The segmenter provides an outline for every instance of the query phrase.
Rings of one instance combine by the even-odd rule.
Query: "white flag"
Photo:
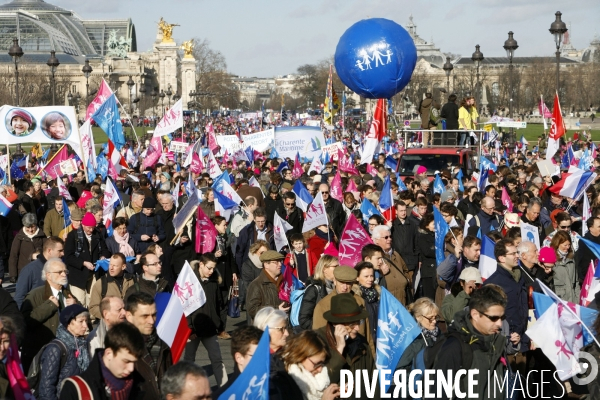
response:
[[[582,224],[582,236],[586,236],[585,235],[588,231],[587,225],[587,221],[592,217],[588,198],[587,194],[583,193],[583,203]]]
[[[321,173],[323,169],[323,165],[319,155],[315,155],[312,162],[307,174],[310,175],[310,172],[315,171],[319,174]]]
[[[67,188],[64,184],[61,177],[57,175],[57,186],[59,193],[59,195],[63,197],[67,200],[73,200]]]
[[[287,239],[286,232],[293,228],[288,222],[282,219],[279,216],[277,212],[275,212],[274,217],[273,232],[275,233],[273,234],[275,245],[278,252],[285,246],[289,246],[289,243]]]
[[[375,138],[367,138],[365,141],[362,153],[361,154],[361,159],[360,164],[370,164],[372,161],[376,151],[377,146],[379,145],[379,141]]]
[[[119,196],[116,189],[112,183],[111,179],[107,178],[106,180],[103,201],[103,221],[105,225],[108,220],[112,220],[113,213],[114,209],[114,205],[119,202]]]
[[[526,332],[527,336],[531,338],[539,349],[540,348],[557,369],[558,375],[561,380],[566,380],[581,372],[576,352],[571,348],[564,335],[559,322],[559,316],[557,303],[553,303]]]
[[[92,130],[91,124],[89,118],[79,129],[81,139],[81,143],[83,151],[83,155],[84,159],[82,160],[85,167],[88,165],[88,159],[95,170],[97,167],[95,147]]]
[[[215,179],[222,175],[222,172],[215,158],[213,153],[209,151],[208,158],[208,172],[211,178]]]
[[[182,99],[179,99],[165,114],[159,123],[157,124],[153,134],[154,137],[159,137],[167,135],[182,127],[183,122]]]
[[[194,273],[188,261],[186,261],[173,288],[173,295],[177,296],[181,303],[185,316],[188,316],[206,303],[206,296],[200,282]]]
[[[260,189],[264,199],[265,195],[260,185],[254,176],[253,176],[249,179],[248,183],[250,186],[259,188]]]
[[[321,195],[320,190],[315,199],[308,208],[303,226],[302,234],[322,225],[328,225],[328,220],[324,202]]]
[[[233,201],[238,205],[243,202],[242,198],[239,195],[227,182],[223,181],[222,184],[222,189],[221,193]]]

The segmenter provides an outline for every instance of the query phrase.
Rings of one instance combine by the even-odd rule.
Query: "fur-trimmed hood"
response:
[[[352,292],[357,295],[361,297],[362,297],[362,291],[359,285],[360,284],[355,283],[352,287]],[[381,286],[377,284],[374,284],[374,287],[377,292],[379,297],[381,296]]]
[[[223,279],[219,271],[215,268],[213,271],[213,273],[209,279],[209,281],[214,281],[221,285],[223,281]],[[192,269],[198,278],[200,281],[201,279],[199,272],[199,267],[200,261],[198,260],[194,260],[189,262]]]

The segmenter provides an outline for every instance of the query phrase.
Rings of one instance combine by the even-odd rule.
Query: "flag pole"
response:
[[[8,180],[10,186],[12,183],[12,179],[10,169],[11,171],[11,167],[10,154],[9,146],[7,143],[6,147],[7,151],[7,162],[8,160],[7,169],[9,170],[4,172],[8,174]]]
[[[67,144],[63,144],[57,152],[55,152],[48,162],[38,171],[34,177],[34,178],[39,176],[40,178],[41,176],[40,174],[44,171],[46,167],[56,156],[66,145]],[[81,140],[80,141],[81,143]]]
[[[88,160],[86,163],[85,159],[85,155],[86,157],[83,147],[81,137],[81,133],[78,127],[78,133],[80,148],[80,150],[82,154],[83,159],[82,160],[86,181],[89,179],[88,173],[87,164],[90,160],[89,159],[90,155],[88,153]],[[91,126],[90,128],[90,134],[93,135],[93,132],[91,132]],[[95,149],[92,149],[92,152],[93,150],[95,155]]]
[[[121,107],[123,111],[125,114],[127,121],[128,119],[130,123],[135,136],[136,136],[136,140],[138,144],[138,147],[141,146],[139,138],[136,132],[132,121],[124,106],[122,105],[115,94],[115,98],[117,102]]]

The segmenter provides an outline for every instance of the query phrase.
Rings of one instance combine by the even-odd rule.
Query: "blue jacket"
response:
[[[166,236],[163,225],[162,218],[158,215],[154,214],[148,217],[142,211],[131,216],[129,220],[128,230],[132,238],[138,242],[139,249],[142,253],[146,251],[149,246],[155,242],[151,240],[145,241],[140,240],[142,235],[147,235],[151,237],[155,234],[158,236],[158,243],[164,240]]]
[[[500,223],[496,214],[489,215],[482,210],[480,210],[478,214],[469,220],[468,234],[476,237],[480,227],[481,229],[481,237],[488,234],[490,232],[499,229]],[[479,221],[479,223],[476,222]]]
[[[501,287],[504,291],[508,298],[505,313],[509,326],[510,333],[515,332],[521,336],[521,347],[520,352],[528,351],[530,339],[524,335],[527,325],[529,315],[528,302],[528,291],[525,282],[524,273],[522,273],[519,282],[516,282],[510,272],[498,264],[496,270],[489,278],[485,280],[484,285],[495,284]]]
[[[44,281],[42,279],[42,272],[45,262],[47,261],[43,255],[39,254],[36,260],[29,263],[22,269],[19,275],[19,279],[17,280],[14,299],[20,309],[25,298],[31,290],[44,285]]]

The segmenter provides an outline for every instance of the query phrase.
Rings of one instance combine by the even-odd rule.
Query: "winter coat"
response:
[[[15,326],[16,330],[16,335],[18,343],[20,344],[23,342],[23,338],[25,334],[26,328],[25,320],[16,303],[13,299],[10,293],[5,289],[0,287],[0,315],[5,316],[11,318]]]
[[[408,269],[404,261],[397,252],[394,251],[391,255],[387,254],[384,254],[384,259],[389,265],[390,272],[385,277],[385,285],[382,285],[397,299],[404,305],[407,306],[406,290],[412,290],[412,284],[408,275]],[[409,289],[406,289],[408,285]]]
[[[314,236],[307,240],[307,249],[309,249],[311,253],[311,259],[310,264],[316,266],[328,242],[327,234],[323,232],[316,228]],[[335,239],[331,236],[332,243]],[[330,235],[334,234],[332,231]]]
[[[441,309],[441,314],[448,325],[454,319],[454,315],[459,311],[463,310],[467,306],[470,299],[470,295],[466,294],[465,290],[461,290],[456,296],[449,294],[444,298]]]
[[[253,221],[241,230],[237,241],[235,258],[238,268],[240,268],[248,257],[250,246],[257,241],[257,231],[255,222]],[[269,245],[270,249],[275,249],[273,230],[273,226],[268,221],[265,226],[266,228],[265,239]]]
[[[134,286],[133,274],[125,273],[123,276],[122,288],[120,289],[115,279],[111,276],[107,274],[97,280],[91,290],[89,303],[88,306],[90,314],[93,318],[102,319],[102,316],[100,312],[100,303],[103,298],[102,293],[102,284],[105,279],[106,281],[106,292],[104,296],[114,296],[124,300],[128,289]]]
[[[229,291],[229,288],[233,286],[233,274],[236,274],[239,278],[239,271],[230,248],[226,244],[227,239],[225,235],[219,235],[217,237],[217,245],[215,248],[215,253],[218,248],[222,250],[222,254],[221,257],[216,258],[217,263],[216,265],[216,269],[220,275],[221,279],[220,287],[222,291]]]
[[[88,336],[87,339],[90,351],[90,355],[93,357],[97,349],[103,349],[105,346],[105,339],[107,332],[107,327],[104,319],[100,319],[100,321],[98,324],[91,332]]]
[[[579,298],[576,293],[577,289],[577,283],[575,265],[573,258],[566,257],[564,258],[558,258],[553,268],[554,283],[555,289],[555,293],[563,300],[577,304],[579,302]]]
[[[510,272],[498,264],[496,270],[484,283],[484,285],[491,284],[495,284],[501,287],[504,291],[508,299],[505,311],[506,320],[508,321],[511,333],[516,331],[521,337],[522,351],[527,351],[530,340],[524,334],[527,327],[527,323],[529,314],[528,301],[528,294],[524,279],[523,272],[519,281],[520,282],[516,282]]]
[[[200,207],[204,213],[209,217],[207,218],[212,218],[216,215],[215,210],[215,206],[214,201],[212,202],[204,201],[200,203]]]
[[[115,239],[114,235],[113,235],[105,239],[106,246],[111,255],[120,252],[120,246]],[[129,236],[128,244],[133,248],[135,255],[144,253],[140,248],[137,241],[130,235]],[[134,268],[134,264],[131,262],[127,262],[126,272],[133,274],[135,272]]]
[[[45,280],[42,280],[42,273],[43,267],[47,260],[45,258],[43,254],[39,254],[36,260],[32,261],[23,268],[20,273],[16,285],[14,299],[20,308],[28,293],[33,289],[44,285]]]
[[[269,306],[277,309],[282,302],[279,298],[279,288],[277,284],[273,283],[265,270],[263,268],[263,273],[258,276],[255,280],[251,282],[247,290],[246,303],[246,311],[253,320],[258,311],[263,308]]]
[[[190,264],[196,276],[200,282],[204,291],[206,297],[206,301],[203,306],[199,308],[187,317],[188,325],[197,336],[201,338],[211,337],[217,335],[219,325],[221,324],[220,315],[222,300],[221,291],[219,287],[222,282],[221,278],[218,273],[213,273],[210,278],[203,280],[200,276],[198,271],[199,261],[192,261]]]
[[[419,261],[418,252],[415,247],[418,225],[414,226],[415,222],[414,219],[406,218],[403,224],[397,217],[392,224],[392,246],[396,252],[400,255],[405,262],[409,271],[412,271],[416,269]]]
[[[466,197],[458,203],[457,207],[458,209],[463,215],[466,218],[468,214],[475,215],[479,212],[479,208],[471,201],[470,202],[469,197]]]
[[[446,120],[446,130],[459,130],[458,118],[458,114],[459,114],[458,110],[459,108],[457,104],[453,102],[448,102],[441,108],[441,112],[440,117]]]
[[[106,386],[102,373],[100,359],[105,351],[101,348],[93,357],[88,369],[78,375],[89,385],[92,392],[92,400],[110,400],[110,396],[107,396],[105,388]],[[159,397],[150,397],[145,388],[147,383],[147,378],[142,376],[137,370],[137,366],[129,376],[134,382],[128,399],[139,400],[150,400],[159,399]],[[77,387],[70,381],[66,381],[63,386],[60,396],[60,400],[80,400]],[[154,377],[150,378],[154,381]]]
[[[416,246],[421,264],[420,270],[421,272],[421,278],[436,278],[437,275],[436,270],[437,265],[436,258],[435,236],[434,232],[427,231],[419,229],[417,237],[415,240]]]
[[[329,225],[335,234],[337,238],[341,238],[342,231],[344,227],[346,219],[346,215],[343,209],[341,202],[335,199],[330,197],[325,206],[327,214]]]
[[[87,261],[93,264],[103,257],[108,259],[111,255],[106,245],[105,241],[100,232],[94,229],[91,238],[91,245],[88,241],[83,231],[83,243],[80,244],[80,252],[77,256],[77,248],[78,234],[79,230],[74,230],[69,233],[65,242],[64,255],[64,261],[69,271],[69,283],[74,286],[79,288],[85,290],[88,279],[90,279],[94,273],[82,264]]]
[[[477,236],[480,229],[481,229],[481,237],[488,234],[489,232],[494,231],[499,229],[500,223],[496,214],[489,215],[485,211],[481,210],[474,217],[469,220],[468,234],[473,236]]]
[[[29,363],[41,348],[44,345],[50,342],[55,337],[59,322],[59,308],[49,299],[53,294],[52,290],[47,281],[43,286],[34,289],[28,294],[23,303],[21,309],[27,326],[22,353],[23,366],[26,371],[29,366]],[[72,295],[69,289],[63,289],[62,292],[65,299]]]
[[[168,345],[158,337],[155,346],[159,346],[158,355],[155,370],[143,358],[138,358],[135,364],[135,368],[144,378],[144,383],[141,384],[142,389],[147,395],[146,399],[160,399],[160,391],[159,386],[163,376],[167,369],[173,365],[171,351]]]
[[[280,195],[278,193],[274,200],[269,194],[264,199],[266,215],[266,219],[268,223],[273,224],[274,218],[275,213],[278,208],[283,206],[283,201]]]
[[[285,221],[293,227],[285,233],[288,238],[293,234],[296,233],[302,233],[302,229],[304,221],[303,211],[299,208],[295,207],[293,211],[288,215],[284,205],[281,205],[276,211],[280,218]]]
[[[143,275],[140,274],[133,277],[133,285],[126,291],[125,298],[126,301],[127,297],[133,293],[142,292],[149,293],[153,298],[158,293],[167,292],[171,293],[172,289],[168,281],[161,277],[159,277],[157,281],[151,281],[143,278]]]
[[[12,244],[9,259],[9,273],[11,277],[18,277],[22,269],[29,263],[33,261],[32,256],[35,252],[41,253],[43,248],[43,244],[46,238],[42,229],[38,229],[38,232],[30,239],[24,232],[22,228],[16,235]]]
[[[165,238],[161,241],[159,243],[163,249],[170,244],[170,243],[175,236],[176,235],[175,228],[173,224],[173,218],[175,214],[175,206],[170,211],[166,211],[161,208],[154,213],[161,218],[162,224],[165,234]]]
[[[426,347],[431,347],[436,343],[432,340],[426,340],[423,335],[419,334],[413,341],[406,349],[402,355],[397,365],[396,369],[406,369],[409,373],[412,369],[412,364],[414,359],[421,350]]]
[[[310,249],[305,248],[304,252],[305,250],[308,272],[308,276],[312,276],[314,274],[314,270],[317,264],[313,264],[315,257]],[[290,265],[290,261],[294,252],[293,253],[293,249],[291,252],[287,254],[284,261],[284,265],[287,267],[291,267],[294,275],[298,278],[298,272],[296,262],[293,267]],[[315,258],[318,259],[321,257],[320,256]]]
[[[58,398],[63,381],[70,376],[77,375],[84,371],[89,364],[90,359],[84,360],[79,360],[80,353],[84,353],[80,357],[89,357],[88,344],[85,337],[74,337],[62,324],[58,327],[57,334],[57,340],[61,341],[67,349],[65,363],[61,369],[61,356],[62,350],[59,344],[54,343],[50,343],[43,352],[40,359],[40,371],[39,391],[37,395],[37,400],[53,400]],[[85,346],[85,351],[82,350]]]
[[[460,274],[465,268],[470,267],[479,268],[479,260],[475,262],[470,261],[462,254],[460,260],[456,258],[455,254],[449,253],[446,257],[443,262],[438,265],[437,269],[437,273],[440,279],[446,283],[446,288],[450,288],[454,283],[458,282]]]
[[[461,345],[456,338],[450,336],[442,346],[435,359],[433,369],[445,371],[451,370],[453,378],[457,371],[462,368],[479,370],[478,384],[471,389],[477,396],[470,399],[483,399],[498,400],[506,398],[497,386],[494,396],[494,383],[493,372],[501,381],[504,377],[504,367],[501,360],[505,346],[506,339],[502,334],[488,335],[484,336],[477,332],[471,322],[467,311],[460,311],[455,314],[454,321],[448,327],[448,332],[458,332],[462,340],[471,347],[473,354],[473,360],[471,366],[461,366],[462,360],[462,354]],[[468,378],[464,374],[459,381],[460,388],[463,393],[467,393]],[[488,371],[492,378],[488,381]],[[432,394],[438,391],[431,389]],[[440,399],[447,399],[443,395]],[[488,396],[488,386],[490,387]]]
[[[261,267],[257,267],[251,259],[247,258],[244,262],[242,266],[241,276],[243,281],[248,285],[257,278],[257,277],[261,275],[263,269],[262,267],[262,262],[260,266]]]
[[[55,208],[53,208],[47,212],[45,216],[43,230],[46,237],[59,236],[60,233],[65,227],[64,215],[59,214]]]
[[[313,316],[316,305],[322,299],[327,296],[327,292],[326,283],[323,281],[315,279],[311,277],[306,282],[306,289],[301,302],[298,319],[302,330],[311,330],[313,323]]]
[[[129,220],[128,231],[133,238],[138,242],[139,248],[144,253],[151,244],[155,243],[151,238],[154,234],[158,236],[158,243],[164,240],[166,236],[163,224],[163,221],[161,217],[155,214],[148,216],[141,212],[131,216]],[[146,235],[150,236],[150,240],[142,241],[142,235]]]

